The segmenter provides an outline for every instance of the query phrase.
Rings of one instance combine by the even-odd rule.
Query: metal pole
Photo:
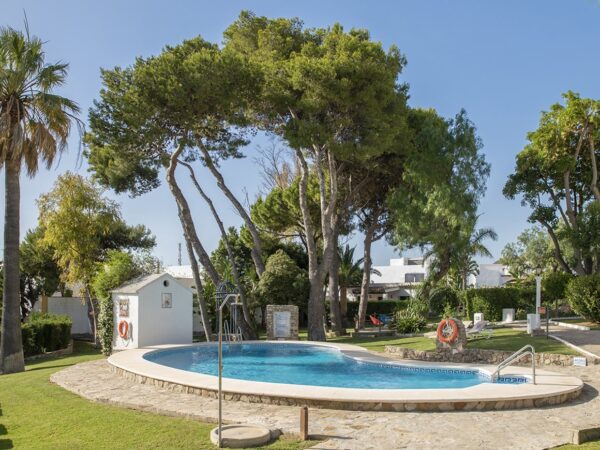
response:
[[[218,343],[218,447],[222,449],[222,366],[222,328],[223,324],[222,309],[222,305],[219,305],[219,320]]]
[[[541,317],[539,313],[539,309],[541,305],[541,283],[542,279],[541,275],[537,275],[535,278],[536,282],[536,308],[535,310],[537,322],[535,328],[535,329],[539,329],[541,324]]]

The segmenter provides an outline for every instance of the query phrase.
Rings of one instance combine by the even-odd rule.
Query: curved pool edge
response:
[[[223,378],[224,399],[228,400],[335,409],[359,410],[406,411],[453,411],[513,409],[537,407],[560,404],[579,397],[584,383],[578,378],[538,369],[536,373],[537,384],[500,384],[484,383],[465,388],[445,389],[359,389],[273,383]],[[213,398],[217,396],[218,377],[171,368],[144,359],[146,353],[177,348],[206,346],[210,342],[184,345],[167,345],[127,350],[113,354],[108,359],[111,369],[119,375],[142,384],[151,384],[172,390]],[[347,344],[308,342],[303,341],[273,341],[282,344],[317,345],[337,349],[347,356],[362,361],[400,365],[404,366],[475,369],[490,372],[494,366],[465,364],[420,362],[393,359],[374,354],[363,348]],[[522,367],[509,367],[503,371],[503,375],[531,376],[531,369]],[[254,341],[244,341],[246,345]]]

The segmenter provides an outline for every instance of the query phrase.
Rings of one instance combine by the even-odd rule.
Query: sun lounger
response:
[[[493,333],[493,329],[488,328],[489,322],[485,321],[479,321],[474,324],[472,328],[466,330],[467,338],[471,337],[484,336],[489,339],[489,338]]]

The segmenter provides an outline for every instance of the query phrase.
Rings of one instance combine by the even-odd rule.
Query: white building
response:
[[[168,266],[164,269],[166,273],[170,274],[172,276],[185,286],[191,289],[194,294],[196,294],[196,288],[191,265],[177,265],[173,266]],[[193,319],[194,334],[204,334],[202,323],[198,302],[194,300]],[[207,299],[207,301],[211,301],[211,299]]]
[[[428,262],[422,257],[403,257],[390,260],[390,264],[386,266],[373,266],[373,272],[370,279],[369,300],[398,300],[407,299],[413,296],[416,288],[427,276],[429,268]],[[352,301],[358,299],[360,295],[360,286],[350,288],[348,292],[348,299]]]
[[[193,295],[192,290],[167,273],[149,275],[135,279],[113,290],[112,295],[114,314],[113,349],[136,348],[164,344],[183,344],[192,343],[193,333]]]
[[[479,264],[479,274],[475,275],[469,275],[467,282],[467,286],[476,288],[485,287],[498,287],[503,286],[512,279],[508,272],[508,266],[501,264],[497,264]]]

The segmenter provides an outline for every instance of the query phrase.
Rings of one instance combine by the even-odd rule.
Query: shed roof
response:
[[[136,294],[144,287],[154,282],[163,277],[167,277],[171,280],[180,284],[174,277],[167,273],[154,273],[156,274],[145,275],[131,280],[116,288],[111,291],[112,293],[129,294]],[[184,287],[189,290],[185,285]]]

